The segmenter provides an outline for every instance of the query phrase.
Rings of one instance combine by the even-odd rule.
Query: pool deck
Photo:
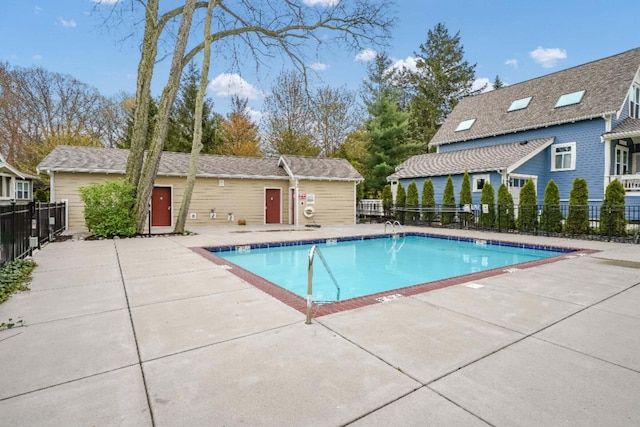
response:
[[[404,227],[412,231],[587,249],[594,252],[442,288],[323,316],[306,325],[304,315],[189,248],[289,240],[319,239],[384,232],[382,224],[310,229],[282,226],[197,228],[197,235],[51,243],[38,252],[30,291],[17,294],[0,306],[0,322],[22,319],[26,326],[0,331],[0,426],[83,425],[159,426],[242,425],[368,426],[481,425],[511,426],[516,425],[640,425],[640,245],[635,245],[466,231]]]

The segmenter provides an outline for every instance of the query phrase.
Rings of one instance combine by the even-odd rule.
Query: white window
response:
[[[28,181],[16,181],[16,199],[26,200],[30,199],[30,186]]]
[[[640,87],[633,85],[630,92],[629,99],[629,116],[633,118],[640,118]]]
[[[615,175],[623,175],[628,173],[628,165],[629,151],[627,147],[621,146],[619,145],[615,147]]]
[[[508,112],[514,111],[527,108],[532,98],[533,97],[527,97],[525,98],[524,98],[513,101],[508,110]]]
[[[460,122],[459,124],[455,130],[455,132],[467,130],[471,128],[471,127],[474,123],[476,119],[474,118],[475,119],[471,119]]]
[[[482,192],[483,189],[485,184],[490,183],[490,175],[488,174],[483,174],[481,175],[473,175],[473,184],[472,191],[475,192]]]
[[[557,108],[580,103],[585,92],[585,90],[575,92],[566,94],[560,96],[555,106]]]
[[[576,163],[576,145],[575,141],[570,143],[556,144],[551,146],[551,171],[555,171],[574,170]]]

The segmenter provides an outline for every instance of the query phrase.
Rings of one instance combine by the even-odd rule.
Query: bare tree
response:
[[[321,148],[321,155],[328,157],[333,157],[344,142],[349,134],[354,131],[361,122],[362,118],[361,110],[356,101],[356,94],[345,87],[339,88],[332,88],[329,86],[324,86],[317,90],[313,98],[313,109],[314,117],[313,128],[317,143]]]

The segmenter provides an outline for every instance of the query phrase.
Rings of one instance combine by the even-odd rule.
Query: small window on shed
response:
[[[560,96],[555,106],[557,108],[565,106],[572,105],[580,103],[583,96],[585,92],[585,90],[575,92],[566,94]]]
[[[476,119],[474,118],[475,119],[471,119],[460,122],[459,124],[455,130],[455,132],[467,130],[471,128],[471,127],[474,123]]]
[[[519,99],[512,102],[508,110],[508,112],[519,110],[527,108],[532,98],[533,97],[527,97],[525,98]]]

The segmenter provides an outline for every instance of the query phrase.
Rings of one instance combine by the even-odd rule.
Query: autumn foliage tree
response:
[[[232,99],[232,110],[224,120],[220,124],[220,136],[221,144],[218,150],[218,154],[239,156],[258,157],[262,156],[262,152],[260,148],[260,139],[258,126],[252,122],[248,112],[248,99],[235,96]]]

